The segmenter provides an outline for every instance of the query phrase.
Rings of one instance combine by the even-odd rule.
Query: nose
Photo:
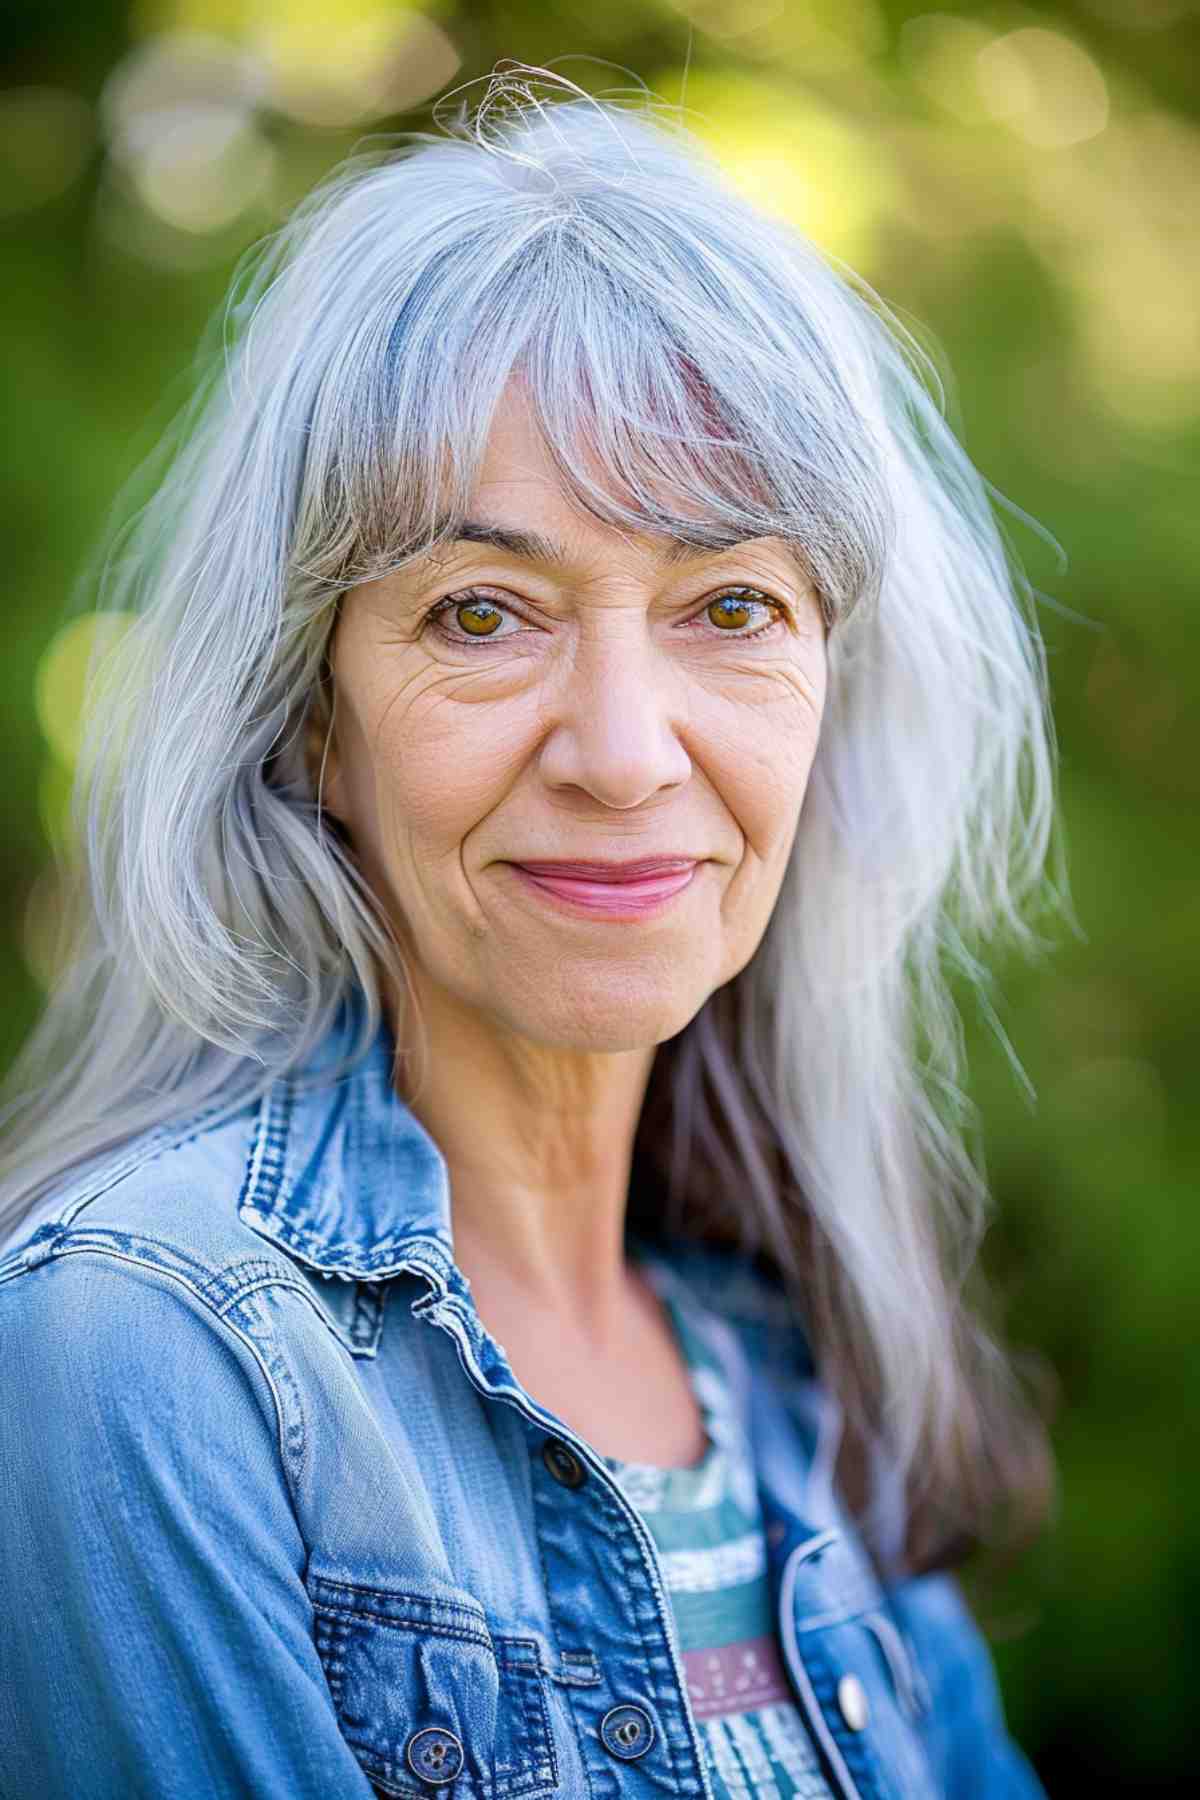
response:
[[[551,705],[554,724],[543,742],[539,764],[543,778],[554,788],[576,786],[607,807],[633,809],[660,791],[684,784],[691,773],[691,760],[678,734],[688,712],[683,675],[653,648],[645,621],[609,631],[598,629],[581,634],[571,668],[556,687]]]

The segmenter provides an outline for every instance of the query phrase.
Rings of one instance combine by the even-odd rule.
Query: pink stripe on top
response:
[[[791,1696],[775,1640],[768,1635],[712,1648],[685,1650],[683,1656],[690,1700],[697,1720],[703,1720],[735,1713],[777,1702],[790,1702]]]

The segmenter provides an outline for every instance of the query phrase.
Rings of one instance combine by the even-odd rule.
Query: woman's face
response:
[[[780,887],[817,743],[826,686],[825,632],[817,597],[782,540],[764,538],[715,554],[621,532],[584,515],[566,499],[516,386],[497,413],[470,521],[546,540],[537,546],[464,541],[345,594],[330,648],[336,704],[321,799],[349,830],[364,874],[395,923],[416,986],[541,1045],[616,1051],[658,1044],[684,1027],[711,994],[746,965],[763,935]],[[550,861],[624,862],[659,857],[695,859],[690,879],[551,892],[514,865]]]

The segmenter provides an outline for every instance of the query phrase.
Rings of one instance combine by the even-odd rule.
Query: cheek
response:
[[[751,862],[771,863],[785,859],[795,832],[819,737],[824,688],[783,676],[760,685],[756,694],[740,695],[737,702],[707,707],[697,739],[694,754],[742,832]]]
[[[471,830],[493,810],[516,779],[529,748],[522,707],[465,705],[430,686],[406,702],[391,705],[379,723],[374,754],[378,800],[389,840],[415,840],[425,852],[455,851]]]

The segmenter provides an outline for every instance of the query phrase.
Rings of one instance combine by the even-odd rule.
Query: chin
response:
[[[507,1015],[510,1026],[532,1040],[549,1047],[582,1052],[614,1053],[652,1047],[678,1034],[700,1010],[710,990],[705,989],[683,996],[677,990],[643,989],[625,984],[579,981],[570,993],[545,996],[535,1012],[528,1005],[528,994],[522,1007],[513,1007]]]

